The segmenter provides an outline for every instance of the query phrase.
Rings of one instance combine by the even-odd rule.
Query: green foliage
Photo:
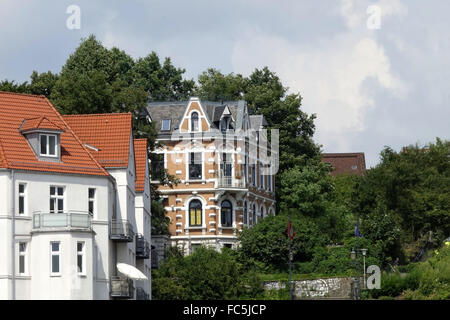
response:
[[[158,269],[154,271],[152,280],[153,292],[153,298],[157,300],[191,299],[198,300],[246,299],[259,296],[263,293],[262,288],[262,284],[255,272],[247,272],[242,265],[237,262],[233,253],[226,249],[220,253],[212,249],[200,247],[191,255],[184,257],[179,254],[171,254]]]
[[[438,137],[435,144],[431,143],[427,149],[411,146],[398,153],[387,147],[381,153],[381,163],[373,169],[369,170],[366,175],[356,183],[352,197],[352,211],[361,213],[361,231],[364,236],[375,242],[380,242],[385,256],[384,261],[392,260],[399,256],[405,262],[403,249],[406,243],[423,242],[424,237],[434,247],[450,234],[450,163],[448,159],[450,154],[450,141],[441,141]],[[411,258],[419,252],[413,252]]]
[[[286,215],[282,214],[277,216],[269,216],[251,228],[243,231],[240,236],[241,246],[238,251],[240,261],[259,267],[261,271],[286,270],[288,263],[289,241],[286,235],[286,231],[288,220]],[[291,222],[295,230],[295,238],[292,243],[293,261],[308,261],[312,258],[315,246],[325,245],[325,238],[320,232],[318,227],[311,218],[296,216],[291,218]],[[255,262],[261,263],[259,265]]]

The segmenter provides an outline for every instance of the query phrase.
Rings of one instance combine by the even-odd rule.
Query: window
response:
[[[201,159],[202,155],[201,153],[190,153],[189,175],[189,180],[198,180],[202,178],[202,163]]]
[[[261,210],[261,217],[264,218],[264,208],[262,205]]]
[[[231,201],[226,200],[222,202],[221,207],[221,223],[222,227],[231,227],[232,225],[232,206],[230,202]]]
[[[56,135],[51,135],[41,134],[40,137],[40,155],[43,156],[56,156],[56,146],[57,140]]]
[[[252,223],[253,225],[257,223],[256,208],[254,204],[252,208],[253,209],[252,212]]]
[[[247,225],[248,223],[248,211],[247,202],[244,202],[244,208],[243,221],[244,225]]]
[[[201,244],[192,244],[191,247],[191,253],[195,253],[194,252],[201,247]]]
[[[192,200],[189,205],[189,224],[191,227],[194,226],[202,226],[202,205],[200,201],[198,200]]]
[[[26,198],[25,191],[25,184],[19,184],[19,195],[18,199],[19,201],[18,212],[20,215],[24,215],[25,213],[25,196]]]
[[[60,261],[60,242],[52,242],[50,243],[51,251],[51,275],[59,275],[61,274]]]
[[[352,165],[351,168],[352,170],[356,170],[357,169],[357,165]]]
[[[94,215],[95,205],[95,201],[96,189],[94,188],[89,188],[88,191],[88,208],[89,212],[92,216]]]
[[[78,274],[85,274],[85,242],[77,242],[77,268]]]
[[[64,188],[62,187],[51,186],[50,189],[50,213],[62,213],[64,210]]]
[[[224,247],[227,248],[232,249],[232,244],[224,244]]]
[[[19,245],[19,274],[23,275],[27,273],[26,266],[27,244],[28,243],[22,242],[20,242]]]
[[[193,112],[191,115],[191,131],[199,131],[199,117],[197,112]]]
[[[248,157],[246,154],[244,162],[243,171],[244,171],[243,174],[245,178],[245,182],[247,185],[248,181],[248,175],[247,173],[248,169],[247,171],[248,165]]]
[[[272,191],[272,171],[270,166],[269,169],[269,173],[267,177],[268,179],[268,190],[271,191]]]
[[[220,122],[220,129],[222,133],[225,133],[227,129],[227,118],[223,118]]]
[[[261,163],[259,164],[260,178],[260,188],[263,189],[264,187],[264,181],[263,168],[263,164]]]
[[[224,153],[222,155],[222,162],[220,165],[221,172],[223,176],[230,177],[232,176],[232,155]]]
[[[170,131],[171,120],[169,119],[163,119],[162,122],[161,130],[164,131]]]
[[[256,164],[252,164],[254,165],[251,165],[251,169],[252,185],[255,186],[256,186]]]

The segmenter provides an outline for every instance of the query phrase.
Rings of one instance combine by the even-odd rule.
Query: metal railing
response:
[[[136,258],[147,259],[150,257],[150,247],[149,243],[144,237],[142,234],[137,234],[136,237]]]
[[[130,299],[134,298],[134,288],[132,279],[119,277],[120,276],[114,276],[110,278],[110,296],[114,298],[123,298]]]
[[[125,220],[118,220],[114,219],[110,221],[110,239],[113,240],[128,242],[132,242],[134,238],[135,234],[133,228],[133,227],[129,221]]]
[[[137,287],[136,290],[136,300],[150,300],[150,295],[147,293],[145,291],[142,287]]]
[[[48,212],[33,212],[33,229],[50,228],[66,228],[64,227],[78,228],[91,229],[92,225],[92,216],[90,213],[81,211],[69,211],[65,212],[54,213]]]
[[[244,188],[246,187],[245,180],[242,178],[234,178],[230,176],[219,176],[217,179],[218,183],[217,187],[220,188]]]

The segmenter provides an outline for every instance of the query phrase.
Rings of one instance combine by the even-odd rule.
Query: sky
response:
[[[422,147],[438,138],[449,139],[450,127],[450,18],[450,0],[320,0],[230,0],[226,1],[204,0],[157,1],[131,0],[126,1],[0,0],[0,80],[28,81],[32,70],[59,72],[68,57],[80,43],[81,38],[94,34],[107,48],[118,47],[135,58],[144,57],[154,50],[161,58],[170,57],[175,66],[186,69],[185,77],[196,80],[199,74],[212,67],[226,74],[233,73],[248,76],[256,68],[267,66],[279,76],[290,93],[300,93],[303,99],[301,108],[309,114],[317,114],[315,141],[322,145],[323,152],[364,152],[367,167],[374,167],[379,161],[379,153],[386,145],[398,151],[404,146],[417,143]],[[79,6],[80,19],[79,27],[70,5]]]

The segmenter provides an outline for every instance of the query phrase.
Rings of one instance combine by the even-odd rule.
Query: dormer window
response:
[[[57,156],[57,152],[56,148],[57,144],[57,139],[56,135],[44,134],[40,134],[40,155],[43,156],[48,156],[55,157]]]
[[[171,121],[170,119],[163,119],[162,122],[161,130],[164,131],[170,131],[170,127]]]
[[[191,115],[191,131],[199,131],[199,117],[197,112],[193,112]]]
[[[43,116],[36,118],[24,119],[24,120],[19,128],[19,132],[21,132],[27,140],[30,146],[33,150],[39,161],[44,161],[57,162],[61,161],[61,135],[64,131],[64,129],[54,122]]]

